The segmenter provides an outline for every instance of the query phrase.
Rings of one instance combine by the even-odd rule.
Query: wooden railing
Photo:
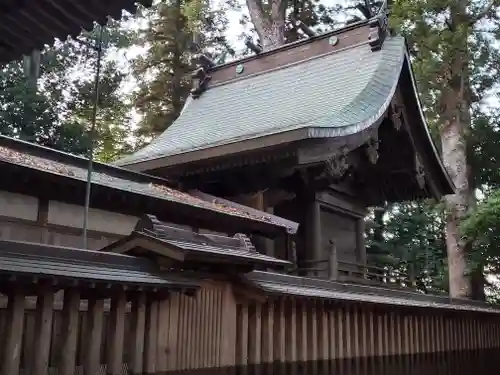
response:
[[[330,241],[330,244],[327,259],[313,260],[308,260],[300,262],[297,269],[298,273],[304,273],[315,276],[326,277],[331,280],[335,280],[349,282],[356,282],[369,284],[409,288],[415,288],[415,281],[407,274],[399,270],[392,269],[388,267],[381,267],[355,262],[339,260],[336,245],[334,241]]]

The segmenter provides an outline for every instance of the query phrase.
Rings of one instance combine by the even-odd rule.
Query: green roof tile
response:
[[[404,37],[393,37],[386,40],[381,50],[373,53],[368,43],[310,59],[276,70],[235,80],[211,87],[197,99],[188,99],[181,116],[161,135],[149,145],[134,154],[120,160],[118,164],[126,165],[231,143],[299,129],[308,129],[307,136],[312,138],[344,136],[355,133],[371,125],[385,113],[396,88],[406,52]]]

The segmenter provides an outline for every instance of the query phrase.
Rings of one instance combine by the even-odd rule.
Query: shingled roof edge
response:
[[[94,162],[94,172],[98,173],[102,172],[114,177],[139,183],[147,183],[165,188],[199,201],[198,203],[183,201],[178,197],[174,200],[148,194],[146,192],[130,191],[133,194],[143,195],[155,199],[164,200],[168,200],[174,203],[182,204],[197,209],[210,211],[216,214],[220,214],[237,219],[244,220],[266,226],[269,233],[272,226],[275,234],[279,231],[281,232],[290,232],[290,228],[285,226],[283,222],[278,222],[268,219],[269,214],[262,212],[258,216],[251,210],[243,210],[244,206],[237,209],[232,208],[230,211],[212,201],[193,196],[186,192],[177,191],[170,182],[164,179],[104,163],[98,162]],[[19,153],[36,154],[63,164],[72,165],[79,168],[87,169],[89,160],[83,157],[57,150],[47,147],[5,136],[0,134],[0,145]],[[80,179],[73,176],[67,176],[48,170],[44,170],[32,166],[22,165],[23,167],[40,170],[45,173],[49,173],[59,175],[64,178],[71,178],[80,181]],[[94,181],[93,184],[97,185],[101,185]],[[116,190],[122,190],[121,188],[115,187]],[[13,161],[9,162],[13,164],[17,164]]]
[[[410,290],[384,288],[384,286],[373,286],[320,279],[300,276],[296,276],[273,272],[253,271],[243,276],[266,293],[282,295],[293,295],[306,298],[312,298],[338,300],[353,303],[368,303],[382,305],[389,305],[411,308],[434,308],[455,311],[468,311],[493,314],[500,314],[500,305],[492,305],[484,302],[462,299],[451,298],[447,296],[425,294]]]

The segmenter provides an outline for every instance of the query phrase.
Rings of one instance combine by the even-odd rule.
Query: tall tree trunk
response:
[[[270,11],[266,12],[263,7],[262,0],[246,0],[247,5],[250,17],[258,35],[264,51],[272,49],[281,46],[285,44],[285,18],[288,1],[286,0],[269,0]]]
[[[449,25],[452,32],[465,34],[461,38],[457,38],[460,42],[450,47],[449,64],[447,75],[448,81],[443,89],[441,97],[442,119],[442,125],[440,129],[444,164],[456,188],[456,194],[446,196],[446,240],[448,259],[450,296],[466,298],[471,295],[471,286],[468,274],[467,250],[467,243],[462,239],[459,228],[461,222],[468,212],[471,194],[469,180],[465,135],[470,125],[470,102],[468,98],[469,79],[468,72],[467,24],[466,2],[459,0],[451,7]]]

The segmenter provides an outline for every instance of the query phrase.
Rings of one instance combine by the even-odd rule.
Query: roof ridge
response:
[[[223,64],[216,65],[209,70],[210,72],[214,72],[220,69],[228,67],[235,66],[239,64],[244,63],[261,58],[261,57],[271,55],[288,49],[292,49],[298,46],[309,44],[315,41],[328,38],[336,35],[341,34],[347,31],[356,29],[369,24],[370,19],[366,19],[347,25],[337,29],[330,30],[314,36],[298,40],[294,42],[288,43],[281,46],[264,51],[260,53],[248,56],[243,57]]]
[[[368,25],[374,28],[378,27],[377,22],[385,22],[380,18],[386,18],[389,11],[389,5],[391,0],[384,0],[377,12],[372,17],[345,25],[339,28],[330,30],[289,43],[264,51],[248,56],[243,57],[226,63],[215,65],[208,70],[210,73],[226,67],[236,66],[236,65],[247,62],[285,50],[295,48],[298,46],[309,44],[315,41],[328,38],[334,36]],[[379,40],[375,38],[372,41],[370,37],[370,43],[379,43]]]
[[[226,85],[231,84],[260,76],[284,69],[292,68],[293,67],[299,65],[318,59],[325,58],[331,55],[344,52],[350,49],[357,48],[361,46],[370,44],[370,40],[367,40],[356,44],[352,44],[341,48],[332,50],[321,54],[317,54],[306,58],[282,65],[274,67],[251,74],[243,76],[236,76],[235,78],[229,79],[213,85],[210,85],[210,89],[212,89]],[[186,107],[188,103],[186,100]],[[193,101],[188,102],[192,103]]]

